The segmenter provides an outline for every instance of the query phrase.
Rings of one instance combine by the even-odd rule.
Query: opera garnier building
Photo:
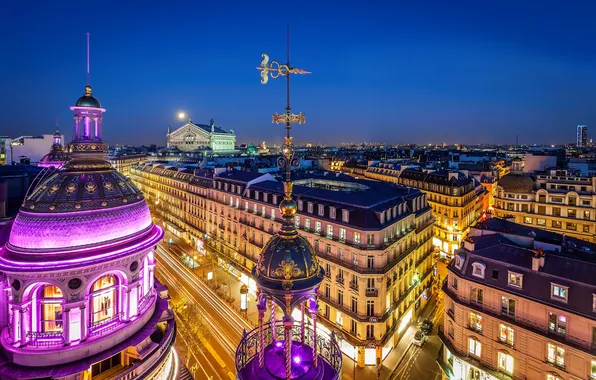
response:
[[[0,279],[3,290],[0,294],[0,323],[1,331],[0,379],[59,379],[63,380],[114,379],[173,379],[178,377],[178,359],[174,350],[175,324],[168,302],[167,289],[154,279],[154,249],[164,232],[153,224],[145,198],[132,182],[116,171],[104,159],[107,147],[102,141],[102,116],[105,111],[87,86],[84,94],[71,109],[74,113],[74,132],[68,160],[60,169],[42,172],[36,188],[30,190],[4,239],[0,254]]]

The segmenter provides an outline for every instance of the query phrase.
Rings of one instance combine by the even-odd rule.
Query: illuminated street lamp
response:
[[[240,307],[241,311],[245,313],[247,312],[248,304],[248,287],[244,284],[243,284],[240,289]]]

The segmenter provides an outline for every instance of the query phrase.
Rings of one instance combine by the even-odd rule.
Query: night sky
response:
[[[285,103],[284,82],[279,79],[263,86],[256,69],[263,51],[280,60],[285,58],[285,27],[289,20],[292,30],[292,64],[314,72],[308,76],[293,77],[293,111],[307,114],[307,124],[295,127],[296,142],[339,143],[369,141],[389,143],[515,143],[516,133],[522,143],[564,143],[574,141],[575,124],[588,124],[588,135],[595,136],[596,124],[596,1],[481,1],[355,2],[265,1],[148,1],[122,5],[120,1],[49,2],[4,1],[0,17],[0,135],[53,133],[55,122],[68,137],[71,133],[71,106],[85,90],[85,32],[91,32],[91,82],[96,96],[107,110],[104,119],[105,140],[109,143],[164,145],[167,126],[177,127],[176,112],[184,109],[194,121],[207,124],[212,116],[220,127],[237,131],[238,143],[267,141],[271,143],[281,142],[282,128],[271,124],[270,114],[283,111]]]

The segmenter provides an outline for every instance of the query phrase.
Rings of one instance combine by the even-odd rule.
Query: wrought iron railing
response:
[[[319,333],[317,336],[317,349],[319,357],[329,364],[335,372],[333,379],[340,379],[342,364],[342,353],[333,333],[331,337]],[[236,352],[235,356],[236,370],[238,374],[258,355],[259,341],[258,327],[248,332],[245,332]],[[313,339],[314,333],[311,326],[305,326],[304,337],[304,344],[310,347],[314,345]],[[271,324],[270,322],[263,325],[264,333],[265,347],[273,343]],[[291,340],[301,342],[302,340],[301,329],[299,323],[292,326]],[[279,321],[274,325],[276,336],[278,341],[283,341],[284,337],[284,327],[283,322]]]
[[[109,318],[97,321],[90,324],[89,329],[89,335],[92,336],[101,335],[105,333],[113,330],[117,328],[119,324],[118,322],[121,320],[124,314],[121,312],[116,314]]]
[[[37,347],[49,347],[63,345],[64,343],[64,337],[62,331],[43,332],[38,332],[29,331],[27,334],[27,345]]]

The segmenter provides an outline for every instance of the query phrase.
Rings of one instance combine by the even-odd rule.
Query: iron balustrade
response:
[[[89,335],[92,336],[101,335],[105,333],[113,330],[117,328],[119,324],[118,323],[122,318],[125,313],[121,312],[116,314],[109,318],[90,323],[89,328]]]
[[[38,347],[49,347],[63,345],[64,343],[64,337],[62,331],[43,332],[38,332],[29,331],[27,334],[27,345]]]
[[[339,380],[342,366],[342,353],[333,333],[331,337],[323,336],[319,331],[316,341],[318,356],[323,360],[328,363],[335,372],[333,380]],[[248,332],[245,331],[235,354],[236,371],[239,375],[242,370],[246,367],[258,356],[259,338],[259,329],[258,327]],[[304,325],[304,344],[312,348],[314,345],[314,333],[311,326]],[[273,343],[271,322],[263,324],[264,336],[264,348]],[[291,331],[291,341],[301,342],[301,329],[299,324],[293,324]],[[275,329],[277,341],[283,341],[285,329],[282,320],[275,323]]]

